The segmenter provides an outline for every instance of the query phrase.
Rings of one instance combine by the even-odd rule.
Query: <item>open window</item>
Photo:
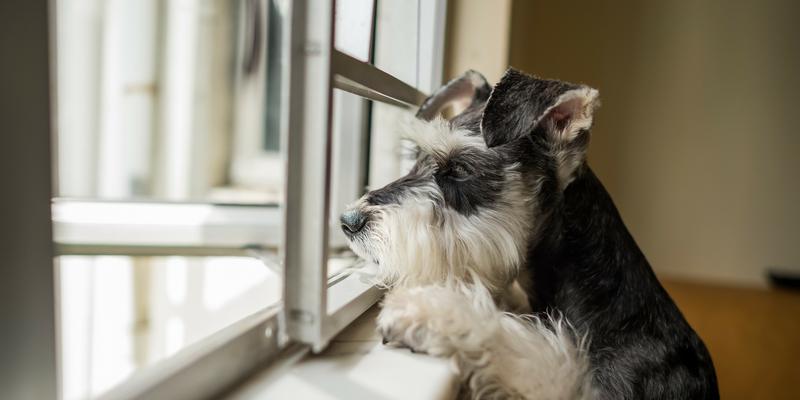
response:
[[[400,114],[418,105],[441,81],[445,1],[369,0],[119,0],[59,0],[55,1],[57,112],[56,158],[57,184],[52,206],[56,272],[61,397],[70,399],[102,396],[166,398],[206,397],[223,389],[289,346],[307,346],[315,352],[377,300],[381,293],[350,270],[360,261],[347,249],[337,215],[371,185],[379,185],[398,176],[402,169],[394,123]]]

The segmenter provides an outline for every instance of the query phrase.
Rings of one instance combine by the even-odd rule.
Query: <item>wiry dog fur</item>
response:
[[[378,322],[385,340],[438,356],[453,356],[460,373],[464,378],[463,394],[473,398],[492,399],[591,399],[593,393],[590,385],[589,364],[585,356],[585,338],[575,336],[570,326],[562,318],[520,316],[500,311],[487,290],[482,285],[448,284],[394,289],[385,300]]]
[[[475,398],[573,399],[718,398],[715,374],[708,352],[654,276],[649,265],[624,226],[608,194],[584,162],[598,91],[586,86],[535,78],[510,69],[495,87],[491,89],[480,74],[470,72],[448,84],[428,99],[403,132],[415,145],[415,165],[405,177],[368,193],[341,216],[352,250],[377,265],[380,280],[390,288],[377,324],[386,339],[417,351],[454,358],[464,379],[464,395]],[[445,105],[461,101],[467,108],[449,121],[435,117]]]

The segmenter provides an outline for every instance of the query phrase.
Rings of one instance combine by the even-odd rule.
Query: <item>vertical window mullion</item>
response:
[[[315,350],[320,350],[325,344],[321,334],[327,307],[327,261],[329,206],[332,101],[331,80],[331,56],[333,45],[333,0],[299,0],[291,2],[287,55],[285,90],[287,107],[282,131],[282,142],[287,144],[285,159],[287,182],[285,209],[285,283],[284,288],[286,332],[289,338],[313,345]]]

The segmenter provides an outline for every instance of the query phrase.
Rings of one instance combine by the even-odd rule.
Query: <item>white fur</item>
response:
[[[571,327],[562,319],[541,320],[533,317],[520,317],[499,311],[487,289],[479,285],[437,285],[396,289],[387,294],[378,321],[379,329],[387,340],[436,356],[452,357],[459,372],[464,379],[465,389],[472,398],[489,399],[589,399],[593,397],[588,361],[585,356],[585,340],[574,341]]]
[[[494,293],[504,291],[513,284],[524,256],[532,226],[532,197],[528,196],[519,174],[512,169],[506,172],[505,188],[496,208],[484,209],[473,215],[465,216],[453,210],[436,206],[442,199],[442,193],[434,182],[420,188],[410,188],[398,204],[377,206],[369,205],[362,199],[353,206],[373,215],[377,222],[366,238],[351,241],[351,248],[363,258],[377,260],[380,280],[389,285],[411,286],[456,280],[465,281],[473,272]],[[406,136],[411,137],[424,153],[444,155],[460,147],[471,146],[487,150],[482,139],[457,130],[451,130],[443,120],[427,122],[415,120],[407,125]]]
[[[517,281],[534,225],[536,205],[532,202],[539,188],[524,183],[515,165],[505,170],[504,190],[492,209],[483,208],[468,216],[441,206],[443,194],[434,181],[422,186],[406,188],[397,204],[372,206],[363,198],[353,205],[371,216],[364,234],[350,240],[351,248],[361,257],[378,262],[378,281],[390,288],[377,323],[385,338],[433,355],[452,357],[463,379],[467,394],[473,398],[592,399],[591,378],[584,348],[585,340],[576,339],[567,322],[559,318],[541,319],[513,315],[505,311],[529,312],[527,297]],[[434,157],[446,158],[451,151],[468,146],[488,152],[482,138],[451,128],[444,120],[429,121],[411,120],[405,126],[405,136],[413,140],[421,151]]]

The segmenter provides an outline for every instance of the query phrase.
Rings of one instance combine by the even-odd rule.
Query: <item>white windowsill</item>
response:
[[[228,399],[243,400],[266,399],[293,399],[316,400],[349,399],[403,399],[438,400],[455,398],[457,390],[457,376],[449,360],[411,353],[408,349],[390,348],[382,345],[380,336],[376,331],[374,322],[379,308],[374,305],[333,340],[327,350],[318,355],[306,355],[296,362],[288,361],[286,366],[273,366],[257,373],[229,395]]]

